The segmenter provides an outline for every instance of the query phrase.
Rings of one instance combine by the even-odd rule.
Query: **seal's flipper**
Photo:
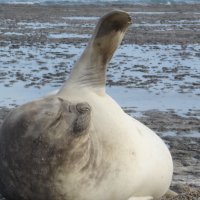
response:
[[[174,191],[169,189],[164,196],[166,198],[172,198],[178,195],[179,194]]]
[[[80,58],[76,64],[67,82],[68,87],[70,83],[77,84],[81,86],[88,86],[95,89],[101,89],[105,90],[106,74],[106,68],[108,63],[112,57],[115,51],[121,42],[124,36],[125,32],[127,28],[131,22],[131,18],[126,12],[122,11],[112,11],[100,19],[97,25],[93,35],[88,45]],[[62,92],[65,90],[65,86],[59,91]]]

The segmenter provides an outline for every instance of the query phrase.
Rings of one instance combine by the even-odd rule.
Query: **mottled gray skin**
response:
[[[62,195],[57,190],[55,178],[57,171],[62,170],[62,166],[66,166],[73,167],[84,151],[87,146],[87,141],[84,137],[88,137],[90,125],[90,119],[91,107],[86,103],[73,104],[67,101],[57,97],[44,98],[45,99],[29,103],[14,109],[5,120],[1,128],[0,133],[0,191],[8,200],[59,200],[63,199]],[[84,144],[81,148],[80,144],[83,139]]]

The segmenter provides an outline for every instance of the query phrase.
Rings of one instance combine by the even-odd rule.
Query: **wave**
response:
[[[122,4],[178,4],[182,3],[187,4],[199,4],[200,2],[199,0],[124,0],[126,1],[120,0],[109,0],[111,1],[103,0],[57,0],[27,0],[0,0],[0,3],[7,4],[99,4],[107,4],[111,3]]]

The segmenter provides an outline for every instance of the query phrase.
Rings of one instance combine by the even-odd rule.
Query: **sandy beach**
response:
[[[58,5],[54,6],[28,5],[5,5],[1,4],[0,10],[0,125],[6,115],[13,107],[40,97],[59,88],[68,76],[73,65],[85,47],[100,16],[114,9],[121,9],[129,12],[134,22],[129,29],[119,49],[112,60],[108,68],[107,89],[109,94],[115,98],[127,113],[141,121],[160,135],[167,144],[172,154],[174,162],[174,174],[171,189],[180,194],[176,199],[192,199],[197,200],[200,196],[200,77],[200,4],[194,5],[89,5]]]

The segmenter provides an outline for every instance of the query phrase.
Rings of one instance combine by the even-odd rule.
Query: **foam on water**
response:
[[[159,134],[160,136],[165,137],[175,137],[180,136],[178,137],[183,137],[188,138],[186,137],[196,138],[200,138],[200,133],[197,131],[191,131],[184,133],[178,134],[180,133],[169,131],[165,132],[163,132]]]
[[[13,36],[11,35],[19,36],[23,36],[24,34],[23,33],[11,32],[5,32],[3,33],[4,35]]]
[[[66,23],[51,23],[47,22],[49,23],[31,22],[19,22],[17,23],[19,31],[21,29],[25,30],[24,29],[24,28],[29,29],[34,29],[32,30],[36,29],[55,28],[67,27],[72,26]]]
[[[59,33],[61,34],[55,33],[57,34],[51,34],[47,37],[54,39],[69,38],[90,38],[91,36],[92,35],[84,34],[77,34],[73,33],[75,34]]]
[[[64,17],[61,19],[74,20],[81,20],[88,21],[95,20],[95,21],[99,19],[99,17],[93,17],[79,16],[75,16],[71,17]]]
[[[196,3],[200,3],[199,0],[124,0],[126,1],[120,0],[108,0],[110,1],[102,0],[57,0],[27,0],[0,0],[0,3],[25,4],[99,4],[112,3],[125,4],[123,3],[130,4],[165,4],[184,3],[191,3],[195,4]]]

